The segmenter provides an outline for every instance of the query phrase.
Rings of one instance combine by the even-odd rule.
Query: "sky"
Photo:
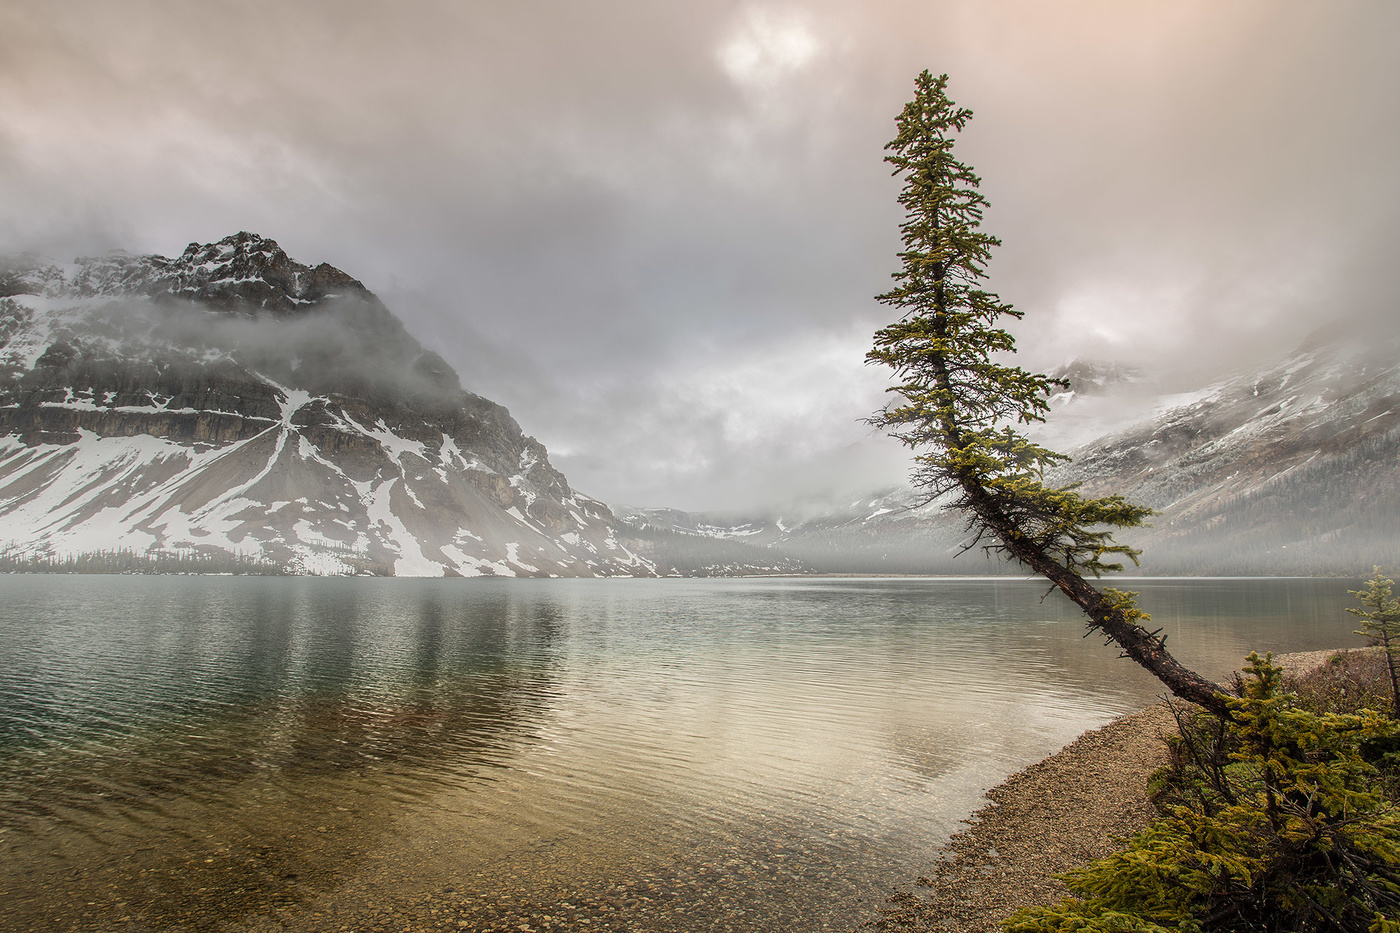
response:
[[[1393,271],[1400,248],[1400,5],[1389,0],[888,0],[783,2],[623,0],[247,0],[233,5],[166,0],[8,0],[0,9],[0,253],[32,251],[60,260],[113,248],[166,255],[246,229],[274,239],[300,263],[329,262],[363,281],[475,391],[505,405],[578,489],[612,504],[732,511],[773,509],[804,499],[849,496],[901,482],[909,455],[861,421],[882,404],[888,374],[862,362],[872,335],[892,314],[874,300],[897,266],[899,208],[883,150],[920,69],[950,74],[949,96],[976,113],[956,151],[981,174],[990,206],[982,228],[1001,238],[987,285],[1026,314],[1014,327],[1022,365],[1045,370],[1075,358],[1125,363],[1174,388],[1188,388],[1284,352],[1318,329],[1359,334],[1400,321]]]

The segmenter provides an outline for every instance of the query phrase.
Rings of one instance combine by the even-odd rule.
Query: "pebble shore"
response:
[[[1025,769],[988,793],[989,803],[969,818],[969,827],[951,839],[935,869],[912,891],[896,892],[873,925],[873,929],[906,933],[999,933],[1001,921],[1021,908],[1055,902],[1068,892],[1054,876],[1118,850],[1120,841],[1144,827],[1156,813],[1147,796],[1148,777],[1166,762],[1166,737],[1176,732],[1176,722],[1166,703],[1124,717],[1082,736],[1060,752]],[[1272,660],[1287,673],[1296,676],[1320,666],[1339,649],[1282,655]]]
[[[1175,721],[1166,705],[1157,705],[1087,733],[1055,755],[1025,769],[988,793],[990,802],[970,818],[970,827],[952,838],[930,876],[920,880],[918,889],[896,894],[874,925],[884,931],[971,933],[998,931],[1001,920],[1023,907],[1055,901],[1067,893],[1055,875],[1116,850],[1117,840],[1138,831],[1154,814],[1146,794],[1147,778],[1166,761],[1165,737],[1175,729]]]

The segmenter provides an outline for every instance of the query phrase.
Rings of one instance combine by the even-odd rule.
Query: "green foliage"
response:
[[[1135,601],[1137,593],[1119,590],[1115,588],[1106,588],[1103,592],[1104,599],[1110,609],[1117,611],[1131,622],[1149,621],[1151,616],[1137,608]]]
[[[990,532],[996,549],[1016,554],[1022,544],[1045,553],[1072,570],[1096,575],[1122,569],[1121,557],[1136,561],[1137,551],[1112,542],[1111,529],[1138,526],[1151,512],[1117,496],[1087,499],[1071,488],[1054,489],[1043,485],[1043,470],[1067,458],[1032,442],[1006,422],[1022,425],[1044,420],[1050,390],[1067,383],[1002,363],[1002,355],[1015,349],[1013,336],[998,324],[1003,317],[1020,318],[1021,313],[981,286],[991,251],[1000,241],[979,229],[987,200],[979,193],[980,178],[953,154],[954,140],[971,119],[972,111],[958,107],[946,96],[947,76],[934,77],[926,70],[916,79],[916,94],[897,119],[897,134],[885,159],[905,181],[899,201],[906,211],[895,287],[876,298],[899,311],[901,318],[878,332],[866,360],[891,366],[898,382],[889,388],[895,399],[871,420],[917,452],[913,482],[933,498],[960,489],[964,495],[953,506],[965,508],[978,538]]]
[[[1005,364],[1016,343],[1000,321],[1021,318],[1021,313],[982,286],[991,250],[1000,242],[979,229],[986,205],[977,175],[953,154],[955,138],[971,120],[971,111],[954,105],[945,92],[949,78],[924,71],[917,77],[915,98],[902,109],[886,160],[905,181],[898,201],[906,210],[894,287],[876,298],[899,312],[899,320],[877,331],[866,361],[890,366],[895,375],[891,402],[869,419],[916,452],[912,482],[932,500],[947,496],[946,507],[963,513],[972,536],[965,550],[984,542],[986,552],[1011,558],[1048,580],[1085,612],[1090,628],[1102,632],[1179,696],[1222,713],[1225,705],[1215,684],[1179,664],[1165,649],[1165,639],[1138,626],[1131,601],[1099,592],[1085,577],[1122,570],[1124,557],[1136,564],[1140,552],[1114,541],[1115,530],[1141,525],[1152,511],[1118,496],[1087,498],[1073,487],[1056,488],[1045,485],[1045,470],[1068,458],[1031,441],[1017,428],[1045,420],[1050,390],[1068,383]]]
[[[1400,742],[1400,724],[1368,710],[1348,715],[1306,711],[1281,689],[1281,672],[1267,659],[1251,653],[1241,696],[1230,701],[1233,720],[1202,716],[1186,724],[1159,797],[1162,814],[1120,852],[1066,875],[1072,895],[1056,905],[1021,911],[1003,924],[1010,933],[1067,933],[1075,931],[1187,931],[1194,933],[1261,931],[1397,931],[1400,908],[1400,810],[1378,789],[1385,783],[1375,762],[1391,763],[1385,751]]]
[[[1348,591],[1361,601],[1363,608],[1347,608],[1348,612],[1362,618],[1361,629],[1355,633],[1368,636],[1373,644],[1381,645],[1387,658],[1392,690],[1392,710],[1395,717],[1400,718],[1400,672],[1397,668],[1397,660],[1400,656],[1400,600],[1392,595],[1393,581],[1383,576],[1377,565],[1373,570],[1373,576],[1364,590]]]

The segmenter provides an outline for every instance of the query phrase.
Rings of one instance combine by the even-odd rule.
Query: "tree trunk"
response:
[[[1392,645],[1393,640],[1390,629],[1394,622],[1385,624],[1383,629],[1384,635],[1382,643],[1385,652],[1392,686],[1393,704],[1393,717],[1400,720],[1400,671],[1397,671],[1397,651],[1400,651],[1400,645]]]
[[[1028,540],[1014,522],[1003,512],[976,475],[962,470],[957,477],[973,512],[1014,558],[1052,583],[1085,612],[1091,628],[1100,630],[1121,648],[1124,654],[1151,673],[1177,697],[1201,706],[1222,717],[1231,716],[1226,697],[1219,686],[1180,664],[1165,648],[1164,641],[1133,622],[1106,600],[1102,593],[1072,569],[1051,558],[1041,547]],[[947,339],[947,317],[944,286],[946,267],[940,262],[935,266],[933,322],[938,337]],[[969,444],[949,404],[939,416],[947,450],[964,450]],[[946,358],[936,352],[931,359],[936,384],[946,400],[956,399]]]
[[[1085,612],[1091,628],[1101,631],[1120,647],[1125,655],[1150,672],[1177,697],[1201,706],[1222,717],[1230,716],[1227,696],[1219,686],[1179,663],[1165,648],[1164,641],[1130,620],[1110,603],[1101,592],[1075,571],[1062,565],[1025,537],[1001,512],[992,498],[975,480],[964,480],[963,487],[975,512],[995,534],[1009,553],[1028,568],[1049,581]]]

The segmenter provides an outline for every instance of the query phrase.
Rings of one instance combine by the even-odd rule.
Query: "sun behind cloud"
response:
[[[735,25],[717,50],[717,58],[724,72],[738,85],[753,87],[770,86],[789,74],[803,69],[811,63],[821,49],[820,43],[805,21],[795,14],[766,7],[747,6],[741,9],[734,19]]]

